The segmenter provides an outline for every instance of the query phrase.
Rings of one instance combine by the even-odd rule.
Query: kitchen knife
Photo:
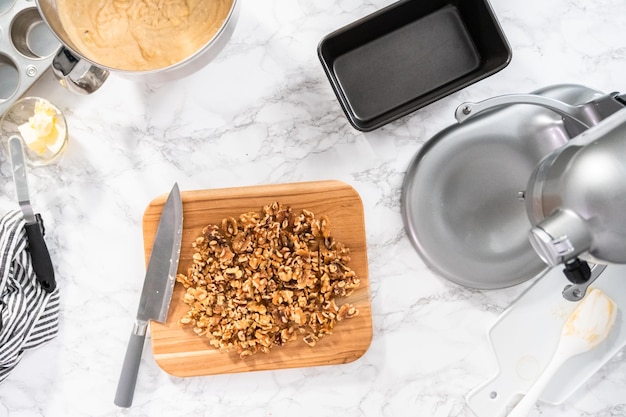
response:
[[[25,223],[25,228],[28,240],[28,249],[30,253],[33,268],[37,280],[46,292],[51,292],[55,290],[56,284],[53,265],[44,239],[40,216],[35,214],[30,202],[29,196],[24,158],[24,152],[21,138],[17,136],[11,136],[8,141],[10,158],[12,166],[13,175],[18,201],[24,217]]]
[[[126,352],[114,401],[117,406],[128,407],[132,404],[139,366],[149,320],[161,322],[166,320],[173,291],[178,266],[181,243],[183,218],[182,203],[178,185],[175,183],[165,203],[158,225],[145,277],[137,314]]]

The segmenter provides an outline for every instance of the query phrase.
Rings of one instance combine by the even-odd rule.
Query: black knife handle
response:
[[[47,246],[44,240],[42,231],[39,223],[35,223],[31,224],[26,224],[25,227],[29,243],[29,249],[34,270],[37,280],[46,292],[51,292],[55,290],[56,284],[53,267]]]

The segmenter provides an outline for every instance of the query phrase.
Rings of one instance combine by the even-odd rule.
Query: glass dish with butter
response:
[[[17,135],[22,138],[27,160],[31,166],[40,166],[49,164],[57,161],[63,152],[68,142],[68,135],[66,122],[61,110],[47,100],[39,97],[24,97],[12,105],[0,119],[0,129],[4,144],[6,148],[8,138],[13,135]]]

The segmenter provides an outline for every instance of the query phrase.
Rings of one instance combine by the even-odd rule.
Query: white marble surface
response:
[[[581,83],[605,92],[626,91],[626,3],[622,0],[493,0],[492,4],[514,53],[510,65],[499,73],[369,134],[352,129],[342,112],[317,57],[316,48],[323,35],[391,3],[387,0],[242,0],[241,15],[230,43],[211,65],[183,80],[162,85],[147,85],[112,76],[101,90],[87,98],[69,94],[47,74],[30,93],[48,98],[66,112],[72,140],[62,162],[29,172],[34,206],[43,213],[48,229],[47,240],[56,269],[63,302],[59,336],[42,348],[28,353],[14,373],[0,387],[0,417],[61,416],[370,416],[474,416],[464,401],[467,393],[496,371],[485,333],[499,315],[528,285],[497,291],[470,290],[449,283],[427,269],[404,234],[399,204],[402,180],[410,159],[432,135],[454,122],[453,113],[459,103],[506,93],[528,92],[547,85],[565,82]],[[156,365],[146,342],[133,408],[120,409],[113,405],[113,397],[144,274],[141,220],[145,206],[157,195],[168,191],[175,180],[185,190],[313,180],[336,179],[350,183],[361,195],[365,208],[374,331],[372,345],[360,360],[344,365],[179,379],[166,374]],[[531,414],[555,417],[626,415],[626,354],[621,352],[561,406],[541,404]],[[0,153],[0,212],[17,208],[6,152]]]

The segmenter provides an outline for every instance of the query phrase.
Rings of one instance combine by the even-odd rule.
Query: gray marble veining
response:
[[[546,85],[567,82],[580,83],[605,92],[626,91],[626,3],[622,0],[492,0],[492,5],[514,52],[511,63],[503,71],[371,133],[358,132],[347,122],[318,60],[316,46],[324,35],[389,4],[390,0],[243,0],[240,17],[231,41],[214,62],[194,75],[169,84],[147,85],[111,76],[99,91],[86,97],[69,94],[48,73],[28,93],[48,98],[66,113],[71,140],[61,163],[29,171],[32,200],[46,220],[48,246],[56,266],[62,306],[59,336],[44,347],[28,353],[14,373],[0,387],[0,417],[131,416],[392,416],[473,417],[464,396],[495,371],[486,333],[499,314],[526,289],[526,284],[504,290],[480,291],[459,287],[434,274],[422,262],[405,235],[400,212],[400,187],[410,159],[432,135],[454,122],[454,110],[463,101],[478,101],[498,94],[530,92]],[[361,195],[365,211],[374,329],[373,344],[360,360],[344,365],[179,379],[163,372],[155,362],[146,342],[133,408],[124,411],[112,405],[114,393],[145,270],[141,224],[144,209],[155,196],[167,192],[175,181],[185,190],[316,180],[337,179],[351,184]],[[576,416],[600,417],[625,415],[626,362],[622,351],[561,406],[539,404],[531,416],[571,417]],[[0,151],[0,212],[16,208],[7,154]]]

